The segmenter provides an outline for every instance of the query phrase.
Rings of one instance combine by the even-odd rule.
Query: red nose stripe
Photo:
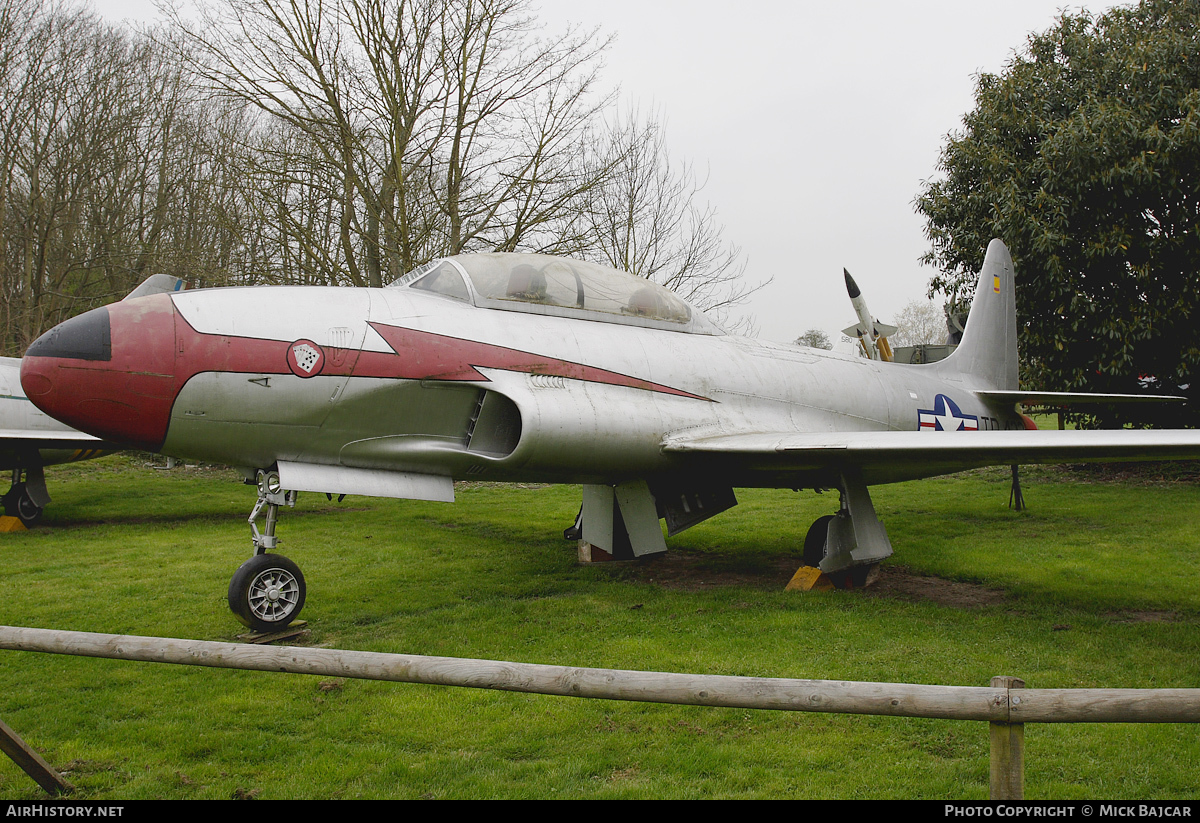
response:
[[[591,382],[622,386],[702,400],[707,398],[639,378],[583,364],[510,348],[374,322],[369,323],[399,356],[363,351],[354,372],[356,376],[400,377],[412,379],[482,381],[487,379],[476,369],[485,368],[554,376]]]
[[[55,356],[25,356],[22,367],[22,384],[31,400],[42,410],[84,432],[133,447],[157,450],[165,440],[175,397],[191,377],[203,372],[287,374],[292,342],[200,333],[177,313],[170,295],[162,294],[107,306],[111,331],[111,356],[108,360]],[[358,351],[348,352],[330,347],[327,373],[350,374]]]
[[[101,360],[29,355],[23,359],[21,378],[28,397],[42,410],[73,427],[109,440],[152,450],[158,448],[165,437],[171,407],[177,388],[174,372],[175,312],[169,295],[157,295],[107,307],[112,334],[111,359]]]

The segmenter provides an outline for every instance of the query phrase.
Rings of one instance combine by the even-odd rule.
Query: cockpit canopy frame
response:
[[[434,260],[406,274],[389,285],[394,288],[405,287],[437,294],[484,308],[653,328],[695,334],[724,335],[724,331],[700,311],[664,287],[643,278],[590,262],[538,254],[491,253],[458,255]]]

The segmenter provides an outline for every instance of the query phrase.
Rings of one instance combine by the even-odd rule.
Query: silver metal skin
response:
[[[192,377],[177,395],[161,452],[249,467],[268,467],[280,461],[494,480],[616,484],[628,479],[695,470],[695,461],[664,449],[664,444],[748,434],[916,431],[919,408],[932,408],[936,395],[952,390],[962,413],[986,418],[986,428],[1012,429],[1024,426],[1010,404],[992,405],[970,392],[985,384],[968,374],[955,375],[952,389],[937,367],[898,366],[845,355],[725,335],[700,334],[489,309],[405,288],[374,290],[267,287],[186,292],[173,298],[180,317],[203,334],[313,340],[324,348],[338,331],[354,350],[395,354],[366,321],[546,357],[549,372],[559,363],[581,364],[675,390],[671,392],[524,370],[477,366],[478,380],[401,379],[323,374],[305,379],[294,375],[208,371]],[[733,486],[830,485],[829,466],[801,477],[791,466],[778,471],[732,464],[719,470]],[[483,411],[494,401],[497,418],[467,431],[482,395]],[[497,428],[518,418],[521,436],[514,444],[494,438]],[[909,465],[870,482],[908,479],[928,474],[921,467]]]

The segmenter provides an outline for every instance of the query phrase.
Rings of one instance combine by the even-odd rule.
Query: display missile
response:
[[[891,351],[884,338],[896,332],[896,327],[878,322],[871,315],[859,288],[847,269],[844,269],[845,282],[848,294],[858,318],[858,323],[843,330],[844,335],[858,338],[869,358],[877,360],[891,360]]]

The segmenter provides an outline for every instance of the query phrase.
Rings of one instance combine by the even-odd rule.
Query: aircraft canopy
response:
[[[547,255],[494,253],[461,255],[435,260],[410,272],[391,284],[436,293],[481,307],[633,325],[704,334],[723,334],[722,330],[703,314],[666,288],[643,278],[593,263]]]

